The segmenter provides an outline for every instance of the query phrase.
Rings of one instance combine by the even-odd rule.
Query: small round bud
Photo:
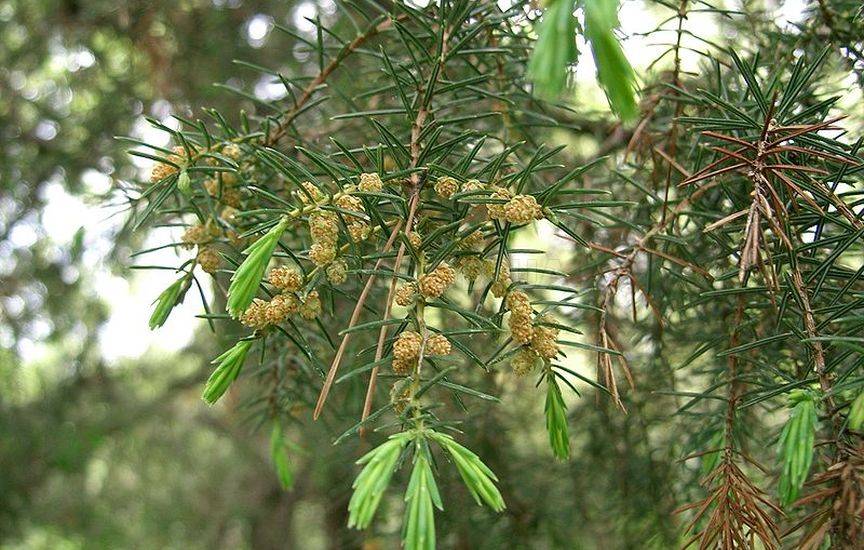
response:
[[[205,247],[200,247],[196,259],[198,265],[206,272],[210,274],[215,274],[221,263],[221,258],[216,250],[210,246],[203,246]]]
[[[242,152],[239,146],[235,144],[231,143],[226,145],[222,148],[222,154],[227,157],[233,160],[236,160],[240,158]]]
[[[316,204],[320,202],[324,199],[325,195],[320,189],[310,182],[306,181],[301,183],[302,189],[294,192],[298,197],[302,204],[306,205],[314,203]]]
[[[510,364],[517,376],[525,376],[534,370],[538,363],[538,357],[532,350],[525,348],[521,348],[513,357]]]
[[[417,284],[413,283],[408,283],[397,288],[394,295],[394,300],[397,305],[405,307],[410,306],[415,300],[417,296]]]
[[[513,313],[511,313],[508,323],[512,337],[518,344],[529,344],[534,333],[534,329],[530,317]]]
[[[542,218],[542,210],[534,197],[530,195],[517,195],[503,206],[503,216],[508,222],[516,224],[526,224],[533,220]]]
[[[422,340],[422,336],[417,331],[402,331],[394,343],[393,350],[393,355],[395,360],[404,361],[418,358]]]
[[[422,237],[415,231],[413,231],[407,234],[408,241],[415,250],[420,250],[422,243]]]
[[[299,309],[300,316],[305,319],[310,320],[314,319],[320,315],[322,311],[322,306],[318,291],[314,290],[308,294]]]
[[[379,174],[375,173],[362,173],[359,177],[359,182],[358,189],[364,192],[375,193],[383,191],[383,182]]]
[[[266,312],[268,305],[264,300],[258,299],[256,298],[241,315],[239,320],[244,325],[253,329],[262,329],[268,325],[268,321]]]
[[[337,252],[334,246],[326,244],[315,243],[311,246],[309,254],[309,259],[318,266],[326,266],[334,260]]]
[[[280,266],[271,270],[268,276],[268,281],[276,288],[284,292],[296,292],[303,286],[303,277],[296,269]]]
[[[448,355],[451,350],[451,343],[443,334],[434,334],[427,339],[425,350],[427,355],[432,356],[441,356]]]
[[[488,214],[490,219],[505,220],[505,213],[504,209],[506,202],[501,203],[490,203],[486,205]],[[512,195],[508,189],[500,187],[493,187],[493,192],[489,198],[504,201],[508,201],[511,199]]]
[[[347,272],[348,266],[344,259],[339,259],[330,264],[326,269],[326,275],[329,282],[334,285],[339,285],[345,282],[347,278]]]
[[[530,300],[526,293],[518,289],[510,292],[505,299],[505,304],[508,310],[515,315],[519,315],[525,317],[530,317],[533,312]]]
[[[510,269],[508,264],[502,263],[499,270],[498,276],[492,284],[490,289],[493,295],[498,298],[503,297],[512,283],[512,280],[510,276]],[[493,274],[494,272],[494,265],[493,267]]]
[[[444,199],[449,199],[451,196],[459,191],[459,185],[458,181],[451,177],[448,176],[438,177],[434,187],[436,193]]]
[[[267,304],[265,311],[265,317],[268,324],[273,325],[281,323],[292,314],[297,312],[299,307],[298,299],[292,294],[281,294],[273,297]]]

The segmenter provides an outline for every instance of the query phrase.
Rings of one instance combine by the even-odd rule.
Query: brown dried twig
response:
[[[824,471],[816,475],[808,484],[814,491],[795,502],[795,506],[818,504],[817,509],[794,525],[784,533],[784,537],[804,527],[805,531],[798,543],[798,548],[805,550],[815,550],[821,547],[828,533],[832,533],[832,547],[845,548],[864,548],[864,446],[855,447],[847,446],[841,449],[840,458]]]

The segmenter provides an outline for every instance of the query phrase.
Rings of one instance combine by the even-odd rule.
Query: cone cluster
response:
[[[427,298],[436,298],[441,296],[455,281],[456,274],[454,269],[445,263],[442,263],[430,273],[421,276],[418,280],[418,287],[421,294]]]
[[[443,334],[434,334],[427,339],[425,351],[426,355],[433,356],[441,356],[448,355],[451,351],[451,343]]]
[[[533,196],[529,195],[518,195],[510,199],[510,201],[503,206],[503,216],[506,221],[515,224],[526,224],[536,219],[542,219],[542,209]]]
[[[481,230],[475,230],[462,238],[456,246],[461,250],[475,253],[470,255],[460,255],[455,264],[456,269],[462,273],[469,281],[473,281],[481,275],[491,276],[494,272],[494,261],[482,258],[482,251],[485,239]]]
[[[521,225],[529,223],[534,220],[543,218],[542,208],[537,202],[536,198],[530,195],[513,195],[508,189],[501,187],[494,187],[490,198],[505,202],[499,202],[487,205],[487,211],[490,219]]]
[[[223,146],[221,151],[223,155],[233,160],[237,160],[240,158],[242,151],[238,144],[230,143]]]
[[[411,231],[407,236],[408,240],[412,247],[416,250],[420,250],[422,243],[422,238],[420,234],[415,231]]]
[[[334,285],[339,285],[345,282],[347,278],[348,265],[344,259],[338,259],[329,265],[326,269],[326,276],[329,282]]]
[[[394,300],[397,305],[405,307],[410,306],[416,300],[418,291],[417,284],[412,282],[403,285],[397,288],[394,295]]]
[[[371,193],[381,192],[383,189],[383,182],[379,174],[375,173],[362,173],[359,177],[359,182],[358,187],[360,191]]]
[[[348,231],[351,240],[356,243],[361,241],[368,237],[369,231],[368,224],[360,217],[346,214]],[[338,207],[344,210],[365,214],[365,211],[362,200],[358,197],[348,194],[343,194],[334,202]],[[343,190],[347,193],[353,190],[353,186],[348,186]]]
[[[300,290],[303,284],[303,276],[295,269],[282,266],[283,267],[277,267],[271,270],[268,276],[268,282],[282,292],[296,292]]]
[[[394,413],[401,415],[405,411],[411,400],[411,387],[407,384],[399,385],[401,384],[396,384],[391,388],[390,395],[390,401],[393,406]]]
[[[482,190],[486,188],[486,185],[482,182],[476,179],[470,179],[465,182],[462,187],[462,192],[470,192]]]
[[[243,325],[258,330],[274,325],[278,325],[294,314],[298,314],[303,318],[309,320],[316,318],[321,312],[322,307],[318,292],[313,290],[302,300],[297,293],[303,286],[303,276],[295,269],[282,266],[271,270],[267,278],[269,283],[281,292],[268,301],[260,299],[255,299],[240,317],[240,321]]]
[[[552,326],[547,326],[554,320],[547,316],[539,316],[535,320],[534,332],[530,343],[530,347],[536,354],[545,359],[552,360],[558,353],[558,346],[556,341],[559,334],[559,328]]]
[[[453,178],[448,176],[444,176],[438,178],[434,186],[435,192],[441,197],[448,200],[451,196],[459,191],[459,182]]]
[[[196,245],[208,244],[219,236],[220,232],[218,228],[211,224],[198,224],[187,228],[181,238],[182,247],[189,249]]]
[[[513,290],[505,297],[505,305],[510,314],[508,324],[513,340],[523,346],[513,357],[511,364],[517,375],[523,375],[533,370],[539,359],[552,360],[559,352],[557,341],[559,329],[551,325],[554,321],[548,316],[534,316],[530,300],[526,293],[520,290]]]
[[[310,233],[313,243],[310,249],[309,257],[312,262],[319,266],[325,266],[335,259],[339,228],[337,215],[334,212],[318,209],[309,214],[308,222]]]
[[[483,259],[478,256],[463,256],[456,262],[456,267],[470,282],[482,275],[490,277],[494,274],[495,262],[490,259]]]
[[[520,344],[526,344],[530,343],[534,330],[532,322],[532,308],[527,294],[520,290],[514,290],[507,294],[505,301],[505,305],[510,312],[508,323],[514,341]]]
[[[204,246],[199,248],[196,258],[197,263],[206,273],[213,274],[217,271],[221,263],[221,258],[216,250],[214,246]]]
[[[301,183],[302,190],[294,192],[297,196],[302,204],[306,205],[311,204],[319,204],[325,197],[324,193],[316,186],[310,182],[306,181]]]
[[[312,320],[318,317],[322,311],[322,305],[319,294],[317,290],[313,290],[307,295],[305,300],[300,304],[299,313],[302,318],[308,320]]]
[[[489,289],[496,298],[500,298],[504,296],[512,283],[512,280],[510,274],[510,267],[508,263],[502,263],[500,267],[498,275]],[[494,265],[493,267],[493,274],[494,272]]]
[[[415,331],[402,331],[394,342],[392,367],[395,373],[405,375],[411,373],[418,361],[423,340],[422,335]],[[424,354],[428,356],[441,356],[449,354],[451,350],[451,343],[443,334],[434,334],[427,338],[424,350]]]
[[[151,183],[156,183],[177,172],[178,168],[170,164],[161,162],[156,162],[151,169],[150,179]],[[185,164],[186,160],[186,152],[184,146],[175,146],[172,150],[172,154],[168,155],[167,159],[176,164],[181,165]]]
[[[230,173],[223,174],[221,183],[217,178],[210,178],[204,181],[203,185],[208,194],[213,198],[229,207],[238,208],[241,206],[242,196],[240,189],[233,186],[237,179],[235,174]]]
[[[417,331],[403,331],[398,337],[393,346],[393,356],[392,367],[395,373],[404,375],[410,373],[416,364],[422,342],[422,337]]]
[[[536,367],[538,363],[538,356],[531,349],[522,347],[516,352],[511,360],[510,364],[514,372],[518,376],[525,376],[533,371]]]

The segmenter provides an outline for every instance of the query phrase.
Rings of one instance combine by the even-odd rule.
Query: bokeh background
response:
[[[224,347],[195,316],[213,290],[191,293],[161,332],[147,330],[150,303],[171,279],[171,274],[133,271],[130,251],[163,241],[157,227],[148,234],[130,234],[121,190],[134,185],[149,169],[148,162],[130,157],[115,136],[127,135],[163,145],[165,135],[149,131],[146,116],[173,125],[172,113],[192,116],[206,106],[234,115],[244,105],[213,82],[250,90],[258,97],[271,98],[283,89],[232,61],[238,59],[280,67],[283,72],[304,73],[315,69],[301,41],[315,28],[306,18],[338,19],[338,6],[332,0],[274,1],[230,0],[0,0],[0,545],[1,549],[139,548],[388,548],[388,544],[345,531],[345,505],[358,447],[333,447],[327,430],[299,425],[295,461],[298,481],[291,492],[281,490],[269,462],[266,439],[236,406],[206,407],[199,398],[209,359]],[[579,427],[587,442],[573,465],[550,465],[540,423],[490,423],[480,449],[506,481],[512,527],[541,547],[570,547],[576,536],[597,546],[637,548],[654,536],[673,541],[677,529],[669,496],[676,457],[658,453],[645,442],[645,426],[627,421],[589,401]],[[589,55],[578,68],[575,102],[597,122],[595,134],[558,132],[551,138],[586,156],[602,147],[613,122],[595,85]],[[626,32],[649,31],[661,16],[642,1],[624,2],[621,20]],[[444,527],[496,529],[492,519],[455,506],[460,518],[444,519]],[[648,65],[656,52],[636,36],[625,45],[637,68]],[[799,1],[764,5],[792,25],[805,5]],[[515,447],[510,456],[495,456],[498,436],[505,431]],[[535,416],[542,404],[505,400],[505,405]],[[650,423],[652,404],[634,403]],[[706,19],[703,38],[716,32]],[[860,102],[860,88],[846,99]]]

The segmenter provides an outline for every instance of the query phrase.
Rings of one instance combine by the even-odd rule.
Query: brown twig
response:
[[[270,131],[264,141],[264,145],[271,146],[278,142],[286,133],[291,124],[316,91],[339,66],[343,60],[372,38],[392,26],[394,19],[381,15],[382,21],[374,22],[361,34],[357,36],[340,50],[337,54],[304,89],[300,97],[291,109],[281,117],[275,128]],[[396,20],[405,19],[404,14],[396,18]]]
[[[426,120],[429,115],[429,105],[421,99],[416,117],[412,125],[409,149],[411,154],[410,168],[416,168],[419,162],[421,151],[420,139]],[[406,235],[410,234],[419,199],[422,183],[419,173],[415,172],[411,175],[412,189],[411,207],[406,225]],[[377,380],[377,376],[380,366],[376,365],[371,371],[360,422],[365,421],[370,414]],[[428,85],[434,87],[439,79],[444,73],[444,66],[448,51],[448,44],[451,30],[446,28],[442,34],[441,49],[438,68],[435,78]],[[387,336],[388,328],[386,324],[381,327],[375,353],[376,363],[383,355],[383,348]],[[387,301],[385,308],[385,320],[388,319],[395,290],[395,277],[388,290]],[[405,242],[400,245],[393,268],[395,274],[400,269],[405,250]],[[423,353],[426,339],[425,330],[423,336],[418,364],[422,363]],[[421,89],[418,93],[418,97],[423,98],[432,96]]]
[[[404,227],[406,234],[410,234],[418,206],[422,181],[419,173],[415,172],[411,174],[411,196],[408,216],[404,225],[398,223],[384,247],[383,251],[384,255],[391,250],[400,229]],[[346,332],[343,336],[342,340],[326,377],[313,414],[314,420],[319,417],[331,389],[352,333]],[[410,168],[416,168],[420,158],[420,136],[430,112],[427,104],[421,99],[416,117],[412,124],[410,149],[412,158]],[[356,323],[376,277],[374,273],[369,276],[352,314],[348,328],[352,328]],[[371,398],[374,394],[374,384],[377,379],[378,365],[375,365],[370,376],[370,386],[367,390],[366,402],[363,409],[364,419],[369,416],[367,410],[371,410]],[[399,271],[405,251],[405,246],[403,241],[398,249],[393,269],[394,276]],[[386,340],[386,324],[381,330],[376,351],[376,362],[382,355],[383,345]],[[445,31],[440,62],[442,66],[446,57],[446,45],[449,35]],[[383,257],[376,262],[375,270],[379,269]],[[427,96],[421,92],[418,97],[423,98]],[[387,302],[392,300],[392,293]]]
[[[702,482],[706,488],[710,488],[709,493],[703,500],[682,507],[677,511],[698,510],[685,531],[694,531],[701,519],[707,516],[707,520],[703,528],[695,532],[685,544],[685,549],[698,541],[699,550],[713,548],[754,548],[752,537],[757,537],[765,548],[771,550],[779,547],[778,528],[772,516],[783,514],[747,476],[736,463],[736,456],[740,456],[761,469],[760,465],[738,450],[735,445],[735,422],[737,406],[741,393],[738,370],[738,357],[732,353],[727,360],[727,376],[729,385],[723,429],[724,445],[716,451],[722,453],[718,464]],[[729,343],[730,349],[738,346],[745,305],[743,297],[739,296],[732,323]]]
[[[336,355],[328,372],[313,413],[313,420],[318,418],[334,381],[336,373],[343,357],[352,333],[350,331],[359,319],[362,308],[376,279],[376,273],[383,261],[383,257],[377,260],[373,272],[367,280],[351,315],[347,329],[349,331],[344,334]],[[383,253],[386,254],[391,248],[402,226],[402,223],[397,223],[384,246]]]

